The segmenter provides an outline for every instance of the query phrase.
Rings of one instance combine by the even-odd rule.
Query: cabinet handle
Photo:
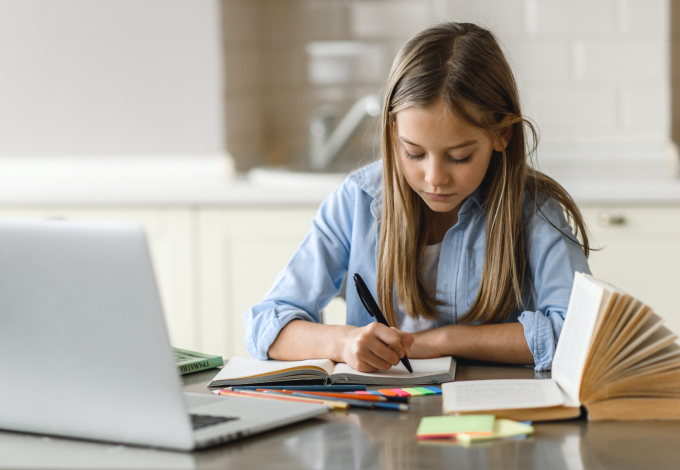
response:
[[[600,213],[598,218],[600,225],[605,226],[621,226],[626,224],[627,222],[625,215],[621,214]]]

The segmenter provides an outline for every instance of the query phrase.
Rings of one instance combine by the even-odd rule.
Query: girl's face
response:
[[[443,213],[458,210],[464,201],[481,183],[487,171],[493,150],[501,151],[506,147],[510,137],[507,131],[500,140],[493,141],[488,133],[483,130],[468,124],[446,109],[440,100],[437,104],[423,108],[409,108],[397,113],[395,131],[396,147],[400,166],[407,181],[411,187],[433,211]]]

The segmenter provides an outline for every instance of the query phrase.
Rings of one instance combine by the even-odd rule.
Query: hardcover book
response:
[[[175,355],[177,365],[181,375],[199,371],[218,367],[223,365],[223,360],[221,356],[215,356],[177,348],[173,348]]]
[[[573,418],[579,416],[581,406],[585,407],[591,420],[680,419],[680,346],[675,342],[678,336],[663,326],[663,320],[652,311],[650,307],[611,285],[586,274],[576,273],[567,313],[552,365],[552,379],[536,380],[498,380],[459,382],[442,385],[444,414],[489,413],[501,418],[536,421]]]

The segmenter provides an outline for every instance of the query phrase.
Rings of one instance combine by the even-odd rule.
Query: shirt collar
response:
[[[476,206],[483,213],[487,213],[484,209],[484,191],[481,184],[466,200],[460,210],[459,215],[462,214],[467,213],[471,208]]]

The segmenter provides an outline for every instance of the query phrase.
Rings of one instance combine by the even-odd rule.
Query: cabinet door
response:
[[[655,312],[666,320],[666,326],[676,333],[680,333],[680,307],[677,294],[680,284],[680,207],[591,207],[583,207],[583,214],[592,236],[591,246],[602,250],[591,252],[589,262],[593,275],[616,286],[649,305]]]
[[[311,227],[311,220],[316,213],[316,207],[302,208],[268,209],[264,208],[244,209],[201,210],[199,216],[200,314],[202,325],[202,350],[208,353],[221,354],[226,357],[237,356],[249,356],[244,339],[246,333],[242,315],[251,307],[262,299],[279,273],[285,266]]]
[[[142,226],[146,233],[171,341],[174,346],[190,349],[196,348],[195,336],[197,332],[194,323],[194,264],[192,260],[193,233],[192,228],[192,213],[189,209],[175,208],[122,208],[99,207],[95,208],[35,208],[31,209],[19,208],[0,208],[0,217],[9,218],[61,219],[78,220],[106,220],[135,222]]]

